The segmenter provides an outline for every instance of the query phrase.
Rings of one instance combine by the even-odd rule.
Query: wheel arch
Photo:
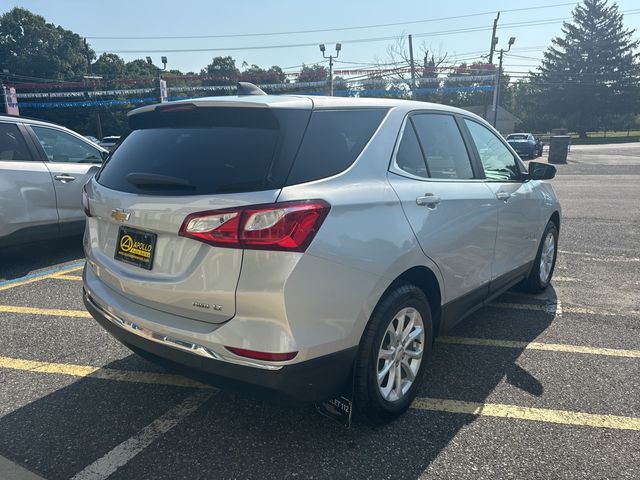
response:
[[[549,221],[553,222],[558,230],[559,232],[560,230],[560,215],[558,211],[554,211],[549,220]]]
[[[400,284],[406,283],[410,283],[415,285],[423,291],[429,303],[431,311],[434,330],[434,338],[438,336],[441,322],[442,304],[442,294],[440,282],[435,274],[430,268],[421,265],[412,267],[406,270],[394,279],[384,292],[378,303],[383,299],[388,292]]]

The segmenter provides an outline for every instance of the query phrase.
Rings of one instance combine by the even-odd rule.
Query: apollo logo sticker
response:
[[[120,241],[120,248],[121,252],[130,254],[131,255],[136,255],[147,258],[150,258],[152,246],[151,244],[147,244],[141,241],[134,241],[130,235],[124,235]]]
[[[131,236],[129,235],[125,235],[121,238],[120,243],[120,247],[121,251],[125,252],[129,252],[132,249],[133,245],[133,240]]]
[[[151,269],[154,248],[156,240],[156,234],[138,231],[124,227],[120,229],[118,242],[116,251],[115,258],[124,262],[136,265],[146,269]]]

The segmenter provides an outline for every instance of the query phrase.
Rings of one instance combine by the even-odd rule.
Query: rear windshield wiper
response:
[[[189,189],[193,189],[197,188],[186,179],[178,177],[149,173],[145,173],[133,172],[126,175],[127,181],[138,186],[156,186],[179,187]]]

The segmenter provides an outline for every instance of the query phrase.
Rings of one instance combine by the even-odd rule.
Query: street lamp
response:
[[[167,62],[167,56],[161,56],[161,63],[163,64],[163,68],[156,67],[157,77],[158,86],[160,99],[161,103],[166,101],[166,81],[162,81],[161,72],[166,70]],[[147,55],[146,60],[149,65],[153,65],[153,61],[151,57]]]
[[[513,44],[515,43],[516,37],[510,37],[508,43],[508,49],[500,49],[499,56],[499,65],[498,69],[496,73],[496,83],[494,91],[494,99],[493,106],[494,110],[493,123],[494,128],[497,128],[497,119],[498,115],[499,99],[501,87],[501,75],[503,64],[503,57],[505,52],[509,52]]]
[[[320,44],[319,47],[323,55],[323,58],[329,58],[329,64],[330,70],[329,74],[330,86],[330,96],[333,96],[334,92],[333,77],[333,59],[338,57],[341,50],[341,43],[336,43],[335,48],[336,52],[336,56],[330,55],[328,56],[325,54],[326,50],[324,44]]]

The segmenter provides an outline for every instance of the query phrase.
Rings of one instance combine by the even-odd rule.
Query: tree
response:
[[[236,66],[235,61],[231,56],[227,56],[223,57],[219,56],[213,58],[211,63],[201,70],[200,75],[204,75],[214,77],[214,78],[203,83],[206,85],[231,85],[236,84],[240,76],[240,72]]]
[[[252,64],[243,71],[240,78],[244,81],[251,82],[257,84],[282,84],[286,83],[286,75],[282,69],[278,66],[273,66],[266,70],[254,64]]]
[[[392,92],[389,96],[407,98],[411,95],[411,91],[414,87],[411,72],[411,57],[408,46],[408,37],[402,35],[396,39],[395,43],[387,46],[385,60],[376,62],[381,73],[372,75],[370,79],[388,79],[384,88]],[[423,42],[414,52],[415,85],[418,89],[437,88],[441,85],[437,80],[442,65],[446,62],[448,54],[440,49],[436,52]],[[435,101],[440,98],[438,94],[421,93],[417,92],[413,98],[425,101]],[[398,94],[399,89],[402,93]]]
[[[69,80],[78,79],[87,72],[88,61],[95,56],[94,51],[85,49],[84,41],[79,35],[47,22],[44,17],[34,14],[23,8],[16,7],[0,16],[0,68],[8,70],[12,74],[60,80]]]
[[[102,76],[106,78],[124,78],[126,70],[126,65],[124,60],[116,54],[108,53],[102,53],[92,65],[92,72],[93,74]]]
[[[310,66],[303,64],[300,72],[298,76],[296,81],[297,83],[310,82],[327,81],[329,73],[327,68],[319,64],[315,64]]]
[[[532,83],[537,91],[538,105],[542,112],[564,120],[565,126],[578,132],[581,138],[586,137],[586,132],[602,123],[608,115],[624,115],[638,110],[638,84],[640,80],[639,55],[636,51],[640,42],[631,38],[635,30],[624,29],[623,17],[615,3],[609,5],[608,0],[586,0],[574,9],[572,22],[565,22],[562,27],[563,37],[556,37],[544,55],[539,73],[532,75]]]
[[[126,63],[125,68],[125,75],[129,78],[149,77],[151,80],[157,77],[159,67],[158,67],[147,61],[142,59],[137,59]]]

